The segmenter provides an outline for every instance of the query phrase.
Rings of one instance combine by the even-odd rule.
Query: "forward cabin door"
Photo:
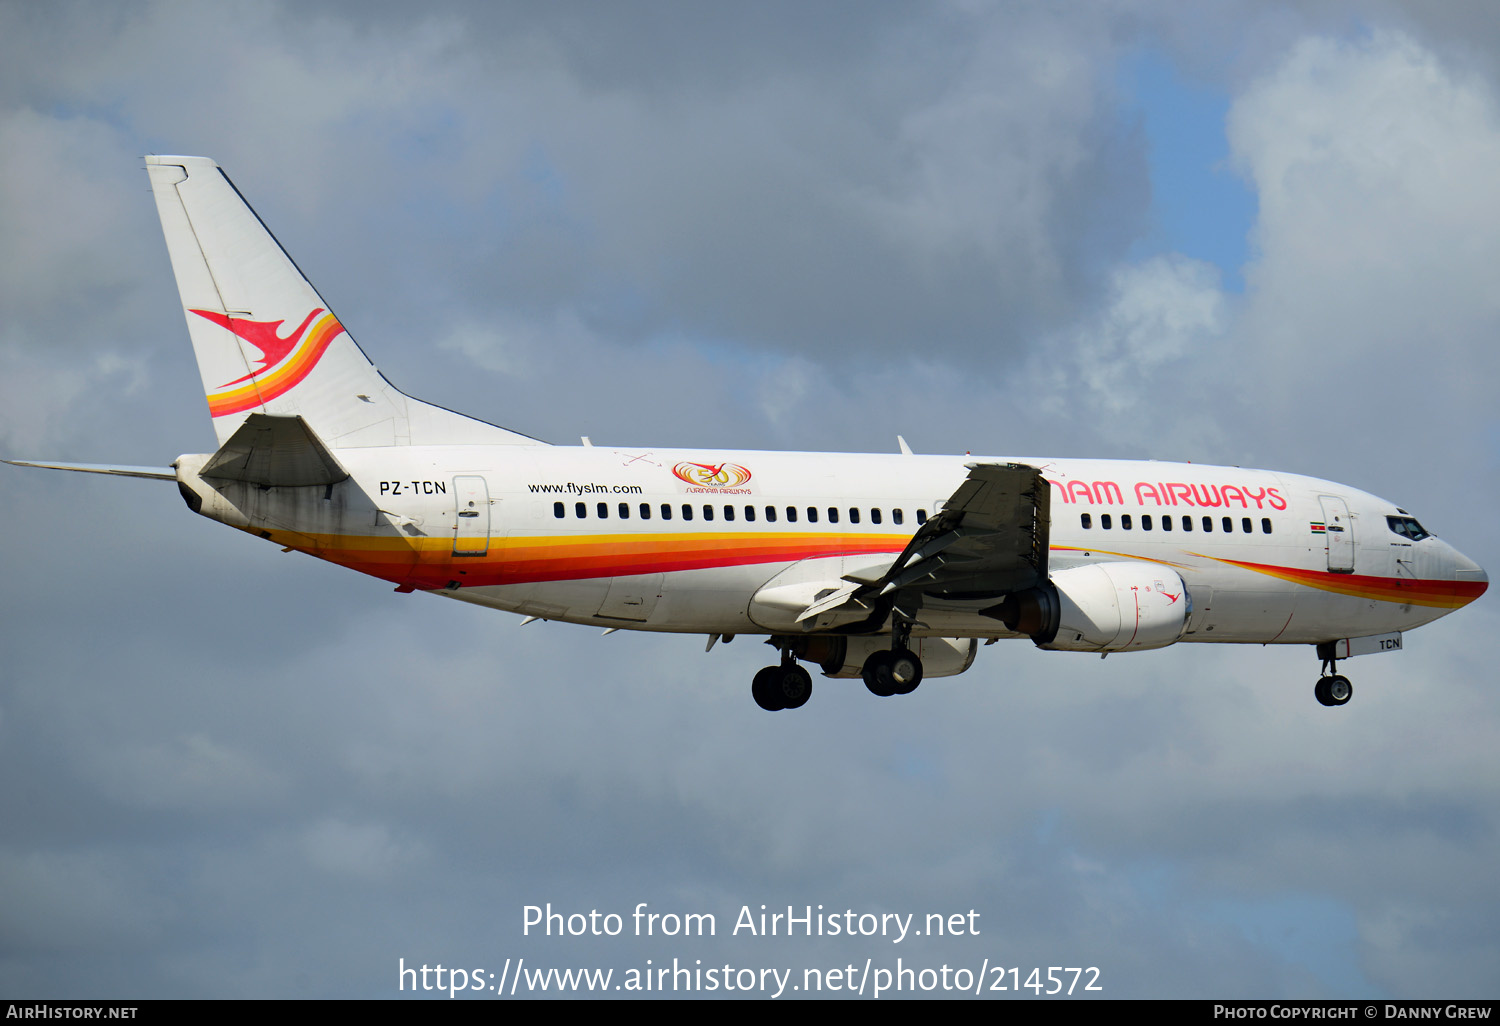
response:
[[[1354,569],[1355,552],[1352,521],[1349,514],[1347,505],[1340,497],[1320,496],[1320,501],[1324,515],[1325,533],[1327,549],[1327,567],[1330,572],[1341,573],[1352,573]]]
[[[456,557],[485,556],[490,538],[491,520],[490,501],[485,477],[477,476],[456,476],[454,480],[455,502],[455,522],[452,554]]]

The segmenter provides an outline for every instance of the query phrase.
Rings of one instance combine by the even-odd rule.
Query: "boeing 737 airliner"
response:
[[[1330,481],[1276,472],[1185,464],[1025,457],[979,458],[889,455],[556,446],[407,397],[379,373],[215,162],[204,157],[150,156],[148,169],[219,446],[212,454],[181,456],[168,468],[25,461],[24,465],[173,480],[192,511],[282,545],[387,580],[400,592],[425,591],[537,618],[623,629],[706,634],[712,644],[739,635],[766,635],[781,659],[755,675],[752,696],[766,710],[799,707],[811,694],[810,662],[830,677],[861,678],[876,695],[907,694],[925,678],[959,674],[973,664],[980,641],[1027,638],[1043,649],[1105,653],[1160,648],[1180,641],[1314,645],[1324,667],[1314,695],[1325,706],[1344,705],[1353,691],[1337,660],[1400,647],[1402,634],[1477,599],[1488,588],[1486,572],[1391,502]]]

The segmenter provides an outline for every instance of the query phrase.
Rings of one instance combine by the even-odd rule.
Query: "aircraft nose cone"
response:
[[[1454,556],[1454,579],[1459,598],[1466,604],[1477,599],[1487,590],[1489,579],[1485,570],[1466,556],[1455,551]]]

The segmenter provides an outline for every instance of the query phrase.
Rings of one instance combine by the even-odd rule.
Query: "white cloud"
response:
[[[1263,307],[1274,311],[1286,328],[1264,336],[1278,356],[1294,358],[1312,374],[1335,373],[1351,359],[1387,358],[1399,363],[1421,361],[1452,385],[1470,377],[1430,360],[1500,312],[1488,271],[1500,255],[1500,199],[1493,188],[1493,169],[1500,161],[1500,123],[1490,87],[1477,77],[1457,75],[1407,36],[1380,31],[1361,41],[1306,39],[1235,104],[1229,129],[1237,160],[1261,197],[1257,241],[1262,256],[1249,274]]]
[[[373,881],[390,881],[398,879],[397,874],[414,871],[422,856],[420,846],[399,841],[388,826],[378,823],[355,824],[336,818],[326,818],[308,827],[303,833],[302,842],[309,862],[321,871],[342,877],[351,876]]]
[[[1110,425],[1111,433],[1148,449],[1183,433],[1180,421],[1184,413],[1176,391],[1167,384],[1177,379],[1188,360],[1194,365],[1213,364],[1215,355],[1222,353],[1227,317],[1217,269],[1208,264],[1174,255],[1118,267],[1110,277],[1108,303],[1093,321],[1070,338],[1054,342],[1053,408],[1059,415],[1080,402],[1104,415],[1099,420]]]

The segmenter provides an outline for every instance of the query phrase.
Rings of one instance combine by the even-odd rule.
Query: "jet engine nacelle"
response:
[[[860,678],[865,661],[876,651],[891,649],[890,637],[866,636],[818,635],[787,639],[795,655],[800,659],[818,663],[826,677]],[[914,638],[909,640],[909,647],[922,661],[923,679],[957,675],[968,669],[974,661],[979,643],[976,638]]]
[[[1107,562],[1076,567],[1051,574],[1048,584],[1007,598],[998,611],[1007,628],[1029,635],[1041,649],[1109,652],[1161,648],[1176,642],[1183,635],[1192,603],[1182,578],[1167,566],[1138,562]]]

